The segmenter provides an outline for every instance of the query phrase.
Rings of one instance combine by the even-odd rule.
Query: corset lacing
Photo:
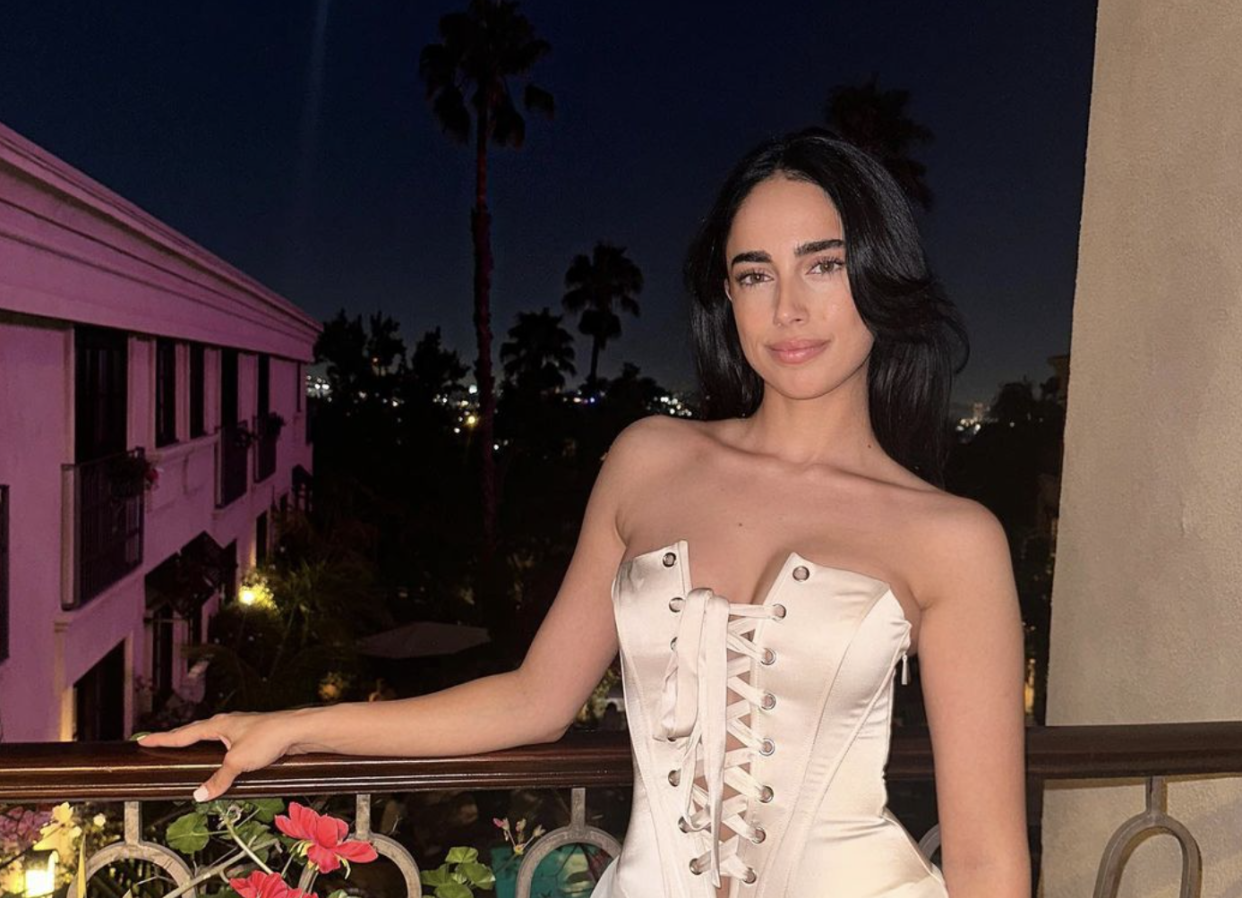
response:
[[[749,766],[756,753],[771,755],[775,749],[774,741],[759,734],[740,719],[758,708],[769,712],[775,705],[775,696],[749,684],[741,675],[750,672],[752,658],[767,666],[775,662],[775,652],[758,646],[750,637],[761,618],[781,619],[787,611],[783,605],[731,603],[708,588],[697,588],[670,601],[671,610],[682,613],[663,683],[660,726],[655,738],[670,741],[689,736],[677,767],[669,772],[669,782],[684,791],[684,813],[678,825],[685,832],[708,830],[711,834],[709,850],[691,861],[690,868],[696,875],[710,869],[713,883],[719,889],[721,873],[754,883],[756,871],[737,856],[739,836],[761,843],[765,834],[761,827],[749,824],[744,817],[748,798],[766,802],[773,800],[773,789],[755,779],[742,765]],[[726,752],[727,733],[732,733],[743,746]],[[722,844],[719,837],[722,821],[735,833]],[[723,793],[726,782],[740,793],[724,801]],[[741,698],[726,705],[729,689]],[[706,789],[694,782],[698,775],[703,775]],[[729,659],[729,648],[740,654]]]

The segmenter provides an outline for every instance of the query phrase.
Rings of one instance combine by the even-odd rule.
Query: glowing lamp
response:
[[[32,852],[27,856],[24,867],[24,895],[28,898],[33,898],[52,895],[55,890],[57,866],[59,857],[56,850]]]

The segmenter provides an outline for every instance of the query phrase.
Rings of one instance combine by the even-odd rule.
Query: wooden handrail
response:
[[[266,768],[240,777],[229,792],[238,796],[335,794],[465,788],[502,789],[523,787],[626,786],[632,782],[633,769],[627,732],[571,733],[560,741],[470,756],[400,759],[317,754],[288,757]],[[218,764],[224,751],[213,742],[182,749],[146,749],[134,743],[0,743],[0,802],[187,798]],[[1217,722],[1028,727],[1026,745],[1028,776],[1042,780],[1226,774],[1242,774],[1242,721]],[[896,728],[885,777],[890,781],[933,779],[931,745],[927,728]]]

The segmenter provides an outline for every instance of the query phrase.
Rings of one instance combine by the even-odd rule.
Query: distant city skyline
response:
[[[927,166],[936,206],[920,218],[933,267],[965,314],[973,356],[953,391],[957,410],[992,398],[1001,383],[1026,377],[1038,385],[1054,373],[1046,359],[1068,350],[1096,16],[1093,3],[936,9],[894,0],[841,10],[805,1],[767,9],[761,26],[726,3],[579,8],[533,0],[519,5],[553,49],[534,74],[558,103],[554,120],[531,119],[525,148],[492,153],[491,193],[496,261],[492,324],[499,344],[519,311],[560,308],[565,269],[600,238],[625,246],[647,276],[640,317],[622,316],[623,332],[601,355],[601,375],[613,377],[628,360],[673,391],[695,387],[679,265],[691,233],[728,168],[745,149],[767,136],[817,122],[830,87],[878,76],[881,87],[911,90],[910,113],[937,136],[918,156]],[[448,346],[473,363],[469,211],[473,188],[472,154],[440,134],[417,76],[418,53],[435,36],[439,16],[460,6],[377,1],[360,7],[257,8],[231,0],[200,8],[174,8],[148,0],[97,8],[51,0],[10,10],[0,44],[0,120],[160,218],[319,318],[382,312],[397,319],[407,346],[438,325]],[[576,340],[580,376],[586,369],[590,343],[565,319]]]

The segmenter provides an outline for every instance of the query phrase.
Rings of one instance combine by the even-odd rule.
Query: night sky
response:
[[[911,89],[910,114],[935,131],[936,141],[921,151],[937,206],[920,220],[934,268],[968,319],[973,358],[955,387],[956,401],[989,400],[1003,380],[1048,378],[1047,356],[1068,351],[1092,65],[1095,3],[1085,0],[1019,4],[975,2],[577,3],[525,0],[520,7],[554,48],[533,79],[557,99],[555,119],[529,118],[525,148],[493,152],[491,186],[496,261],[493,319],[499,342],[519,311],[559,307],[570,258],[603,239],[625,246],[647,275],[640,319],[623,316],[623,336],[603,353],[600,372],[609,377],[628,359],[674,390],[694,385],[679,266],[689,237],[728,167],[757,140],[817,122],[830,87],[879,75],[881,86]],[[473,152],[440,134],[417,76],[418,54],[451,4],[400,0],[215,0],[202,4],[140,0],[22,0],[5,4],[0,33],[0,120],[323,319],[343,307],[352,314],[382,311],[398,319],[409,346],[428,328],[441,325],[446,343],[472,362],[470,208],[473,192]],[[578,337],[579,373],[589,364],[589,344]],[[326,26],[317,40],[316,16],[327,2]]]

